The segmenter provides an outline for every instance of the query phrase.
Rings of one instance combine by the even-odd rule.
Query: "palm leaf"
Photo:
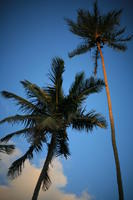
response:
[[[24,128],[24,129],[11,133],[0,139],[1,142],[8,142],[11,138],[15,136],[19,136],[23,134],[28,134],[26,133],[30,134],[34,129],[35,128]]]
[[[51,71],[50,71],[48,75],[49,75],[49,79],[51,80],[54,85],[55,85],[59,82],[63,83],[62,82],[62,75],[64,71],[64,62],[61,58],[57,57],[55,58],[53,58],[52,63]]]
[[[55,153],[56,143],[56,136],[55,132],[54,132],[51,138],[51,141],[49,145],[48,146],[48,151],[46,159],[41,173],[40,176],[42,180],[42,184],[43,184],[42,186],[43,190],[46,190],[44,191],[48,190],[49,186],[50,186],[51,182],[48,172],[49,172],[49,166],[52,161],[53,158]]]
[[[119,42],[123,42],[130,41],[133,37],[133,35],[130,35],[130,36],[118,38],[117,41]]]
[[[39,87],[35,84],[33,84],[30,82],[26,80],[25,81],[21,81],[21,83],[25,89],[26,93],[28,98],[32,98],[34,102],[35,101],[36,102],[37,100],[37,102],[39,101],[45,103],[45,102],[49,102],[50,100],[50,98],[46,91],[45,91]]]
[[[24,163],[26,159],[27,159],[31,160],[33,157],[33,151],[34,151],[38,152],[42,150],[42,143],[39,139],[39,141],[36,140],[29,148],[27,152],[21,157],[15,161],[14,161],[10,167],[8,172],[8,176],[14,179],[16,177],[20,175],[22,171],[23,166],[24,168]]]
[[[11,145],[5,144],[0,144],[0,152],[3,153],[9,154],[13,153],[13,152],[15,148],[15,146],[10,144]]]
[[[95,93],[100,92],[104,85],[104,84],[103,80],[99,79],[94,79],[96,78],[92,77],[88,79],[84,79],[84,73],[81,73],[76,75],[75,80],[71,87],[69,91],[69,96],[75,99],[75,101],[77,100],[78,102],[82,102],[86,97],[87,99],[87,96],[93,93]]]
[[[74,50],[68,54],[70,58],[75,57],[73,56],[78,55],[84,53],[85,53],[92,48],[87,44],[82,44],[80,45]]]
[[[116,50],[125,51],[127,48],[126,44],[118,43],[119,42],[114,42],[112,41],[111,43],[111,40],[108,44],[109,47],[111,47]]]
[[[73,119],[72,120],[72,128],[74,128],[78,130],[82,130],[85,129],[88,133],[88,131],[92,131],[94,127],[97,127],[98,126],[102,128],[106,128],[107,126],[106,121],[102,115],[98,114],[93,111],[91,112],[90,112],[85,115],[81,114],[81,116],[79,115]]]
[[[57,137],[56,142],[56,153],[55,151],[56,156],[58,156],[65,155],[63,156],[67,159],[68,156],[70,156],[70,153],[68,145],[68,139],[67,135],[66,130],[62,130],[58,131],[58,133],[56,137]]]
[[[29,112],[34,111],[39,109],[32,103],[21,97],[16,95],[16,94],[10,92],[4,91],[1,92],[1,93],[3,97],[15,100],[17,103],[17,105],[19,105],[21,110],[24,111]]]
[[[0,122],[0,124],[5,123],[5,122],[14,124],[15,123],[25,123],[29,121],[27,120],[36,120],[37,121],[41,119],[41,116],[37,115],[14,115],[16,116],[12,116],[2,119]]]

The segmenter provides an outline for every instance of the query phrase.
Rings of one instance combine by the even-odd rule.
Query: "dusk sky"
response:
[[[68,52],[74,49],[80,43],[81,39],[72,34],[69,30],[64,18],[76,19],[78,9],[80,8],[92,10],[93,0],[0,0],[0,91],[5,90],[12,92],[24,97],[25,93],[19,81],[26,79],[42,87],[50,83],[47,75],[50,69],[52,58],[59,56],[65,61],[65,71],[63,77],[63,87],[66,94],[67,94],[77,72],[85,71],[86,77],[92,76],[94,68],[92,51],[87,53],[70,59],[68,56]],[[95,110],[103,114],[108,122],[108,128],[104,130],[99,128],[95,129],[91,133],[81,132],[70,129],[68,129],[70,151],[71,155],[66,161],[64,158],[58,158],[54,160],[50,172],[53,184],[47,192],[40,191],[39,200],[94,200],[118,200],[117,184],[115,166],[111,141],[111,136],[105,87],[100,93],[89,96],[86,102],[86,111]],[[122,176],[125,198],[125,200],[133,200],[133,128],[132,124],[133,102],[133,66],[132,62],[133,52],[132,54],[133,41],[129,42],[127,51],[123,53],[106,48],[102,49],[104,56],[112,102],[112,106],[115,123],[116,135],[116,140],[119,154]],[[33,190],[41,169],[46,153],[46,147],[42,153],[37,154],[31,162],[27,161],[24,168],[22,175],[12,182],[7,179],[6,174],[11,163],[23,153],[25,152],[28,145],[23,137],[15,137],[12,141],[16,146],[16,151],[11,157],[1,154],[0,159],[0,186],[0,199],[3,200],[27,200],[31,198]],[[123,13],[121,19],[121,25],[127,27],[127,34],[133,34],[133,4],[132,0],[99,0],[98,4],[102,14],[114,9],[123,9]],[[11,100],[7,100],[0,96],[0,120],[8,116],[18,113],[17,107]],[[22,127],[16,125],[12,127],[8,124],[4,124],[0,126],[0,137],[1,137]],[[97,77],[103,78],[101,62],[99,59],[98,73]]]

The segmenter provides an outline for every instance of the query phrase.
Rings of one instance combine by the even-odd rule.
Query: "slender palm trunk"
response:
[[[124,200],[123,188],[122,183],[121,173],[119,160],[117,148],[116,144],[115,133],[114,121],[113,116],[112,110],[111,99],[109,89],[107,78],[107,76],[104,62],[104,58],[101,50],[100,43],[97,43],[98,50],[99,50],[102,62],[102,66],[103,70],[104,78],[106,91],[108,104],[109,112],[110,121],[111,127],[111,134],[112,142],[113,150],[115,161],[116,168],[117,180],[119,195],[119,200]]]
[[[32,200],[37,200],[39,194],[40,188],[44,179],[44,178],[46,175],[46,173],[48,170],[49,165],[53,157],[55,145],[55,141],[56,139],[55,134],[53,134],[51,139],[51,143],[50,143],[47,156],[43,167],[39,177],[36,185],[34,191],[32,198]]]

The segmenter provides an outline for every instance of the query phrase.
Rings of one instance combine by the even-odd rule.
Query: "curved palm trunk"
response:
[[[105,68],[104,59],[101,49],[100,45],[98,42],[97,46],[100,53],[101,58],[102,62],[102,66],[103,70],[104,78],[106,91],[108,104],[109,112],[110,122],[111,128],[111,132],[112,142],[113,150],[115,161],[116,168],[117,180],[119,195],[119,200],[123,200],[124,198],[123,189],[122,182],[121,173],[119,160],[117,148],[116,144],[115,133],[114,121],[113,116],[112,110],[111,99],[109,89],[107,78],[106,70]]]
[[[51,142],[48,149],[48,153],[43,167],[39,177],[36,185],[34,191],[32,198],[32,200],[37,200],[39,194],[40,188],[44,179],[44,178],[46,175],[46,173],[48,170],[49,165],[53,157],[56,140],[56,137],[54,133],[52,136]]]

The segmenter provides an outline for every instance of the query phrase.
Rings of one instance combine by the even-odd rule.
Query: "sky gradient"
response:
[[[67,94],[70,86],[74,79],[76,73],[85,71],[87,78],[93,74],[93,61],[91,52],[69,59],[68,52],[74,49],[80,43],[80,39],[69,32],[68,28],[64,20],[64,16],[76,20],[76,12],[78,8],[92,9],[93,0],[38,0],[11,0],[0,0],[0,91],[5,90],[16,93],[21,96],[25,96],[24,91],[21,86],[20,81],[26,79],[40,86],[44,86],[49,83],[47,75],[51,65],[51,61],[53,57],[58,56],[62,58],[65,62],[65,67],[63,87],[66,94]],[[98,112],[102,113],[106,118],[109,126],[106,130],[99,129],[94,129],[92,133],[80,132],[69,129],[69,141],[71,156],[66,160],[62,158],[58,161],[62,167],[60,173],[67,178],[67,184],[64,183],[62,191],[66,194],[72,194],[76,196],[71,200],[89,200],[93,198],[97,200],[118,200],[117,186],[113,153],[111,143],[110,130],[106,94],[104,88],[101,93],[89,96],[86,102],[86,108],[88,111],[94,109]],[[132,127],[133,77],[132,52],[133,40],[128,45],[128,49],[125,53],[120,53],[107,48],[103,49],[112,103],[116,132],[116,138],[120,160],[123,183],[125,196],[125,200],[133,200],[133,192],[132,188],[133,182],[133,135]],[[112,9],[116,9],[123,8],[123,12],[121,20],[122,25],[127,27],[127,33],[133,33],[133,28],[132,24],[133,16],[133,6],[131,0],[116,0],[99,0],[98,3],[102,13],[106,12]],[[16,113],[17,107],[11,102],[0,97],[0,119]],[[40,170],[40,163],[45,157],[46,149],[36,157],[31,164],[25,164],[30,168],[36,170]],[[23,138],[20,137],[13,140],[17,147],[18,151],[25,152],[28,145]],[[12,127],[7,124],[0,126],[0,137],[4,135],[20,128],[19,126]],[[6,185],[8,182],[5,175],[0,174],[0,183]],[[103,78],[101,64],[99,59],[98,77]],[[2,161],[0,164],[6,175],[5,171],[2,167],[4,165],[8,166],[10,162],[6,162]],[[52,200],[52,197],[47,197],[46,200]],[[85,191],[86,198],[81,194]],[[17,197],[13,200],[22,200]],[[41,193],[45,198],[45,193]]]

